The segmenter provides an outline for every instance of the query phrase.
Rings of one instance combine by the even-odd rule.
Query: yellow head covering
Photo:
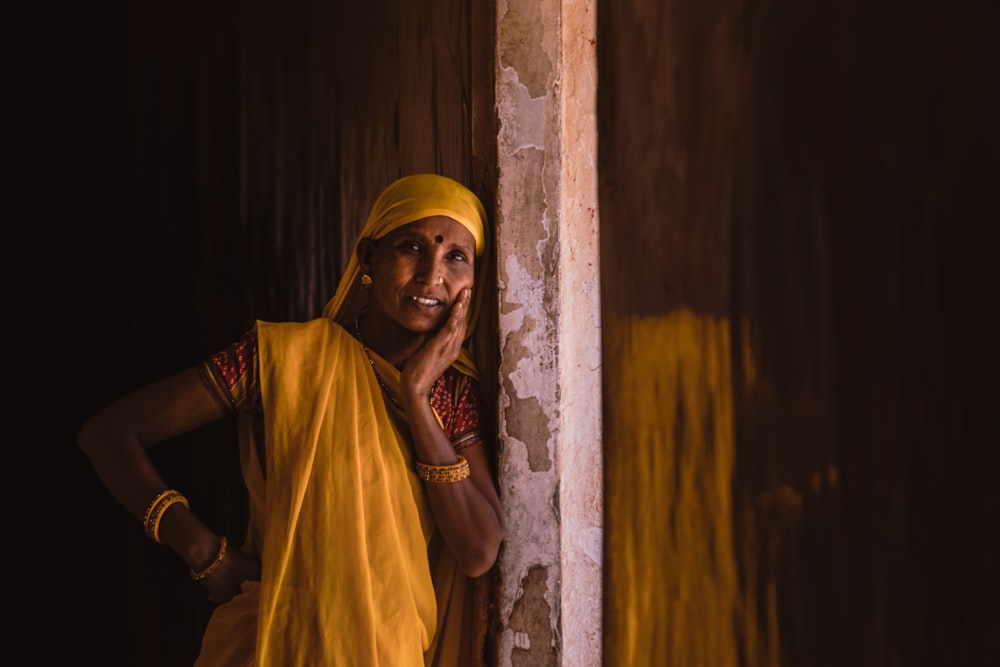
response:
[[[361,291],[357,247],[361,240],[368,238],[377,240],[404,225],[432,216],[446,216],[458,222],[468,229],[475,239],[477,260],[482,258],[488,247],[488,240],[485,233],[486,213],[481,201],[472,191],[453,179],[435,174],[416,174],[399,179],[384,189],[377,199],[359,236],[334,296],[325,306],[323,316],[334,320],[350,330],[363,302]],[[467,336],[471,334],[479,313],[483,285],[476,279],[473,291]]]

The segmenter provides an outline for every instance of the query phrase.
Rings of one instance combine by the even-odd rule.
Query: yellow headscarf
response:
[[[357,247],[361,240],[368,238],[377,240],[404,225],[432,216],[446,216],[458,222],[468,229],[475,239],[477,260],[481,259],[488,248],[488,240],[485,233],[486,213],[480,199],[469,189],[453,179],[435,174],[416,174],[399,179],[384,189],[377,199],[360,234],[334,296],[325,306],[322,316],[333,319],[350,331],[354,320],[363,304],[360,281]],[[471,335],[479,314],[483,284],[477,277],[473,290],[467,335]]]

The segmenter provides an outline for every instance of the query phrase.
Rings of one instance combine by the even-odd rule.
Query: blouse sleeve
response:
[[[224,349],[210,356],[201,366],[202,379],[215,397],[226,410],[232,412],[251,412],[257,410],[260,406],[258,345],[256,325],[244,333],[242,337]]]
[[[475,444],[481,443],[481,424],[480,420],[481,398],[478,381],[462,374],[452,368],[436,383],[431,401],[435,409],[440,416],[446,433],[456,451],[460,451]]]

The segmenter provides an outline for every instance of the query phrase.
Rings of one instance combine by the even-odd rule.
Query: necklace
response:
[[[376,369],[375,363],[361,335],[358,317],[355,317],[354,324],[356,333],[358,340],[362,347],[374,373],[377,381],[382,390],[393,405],[401,411],[405,412],[403,407],[394,396]]]

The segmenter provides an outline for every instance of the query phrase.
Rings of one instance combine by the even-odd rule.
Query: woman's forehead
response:
[[[475,239],[471,232],[462,224],[447,216],[432,216],[408,223],[389,233],[388,237],[418,236],[437,243],[464,246],[471,250],[475,250]]]

